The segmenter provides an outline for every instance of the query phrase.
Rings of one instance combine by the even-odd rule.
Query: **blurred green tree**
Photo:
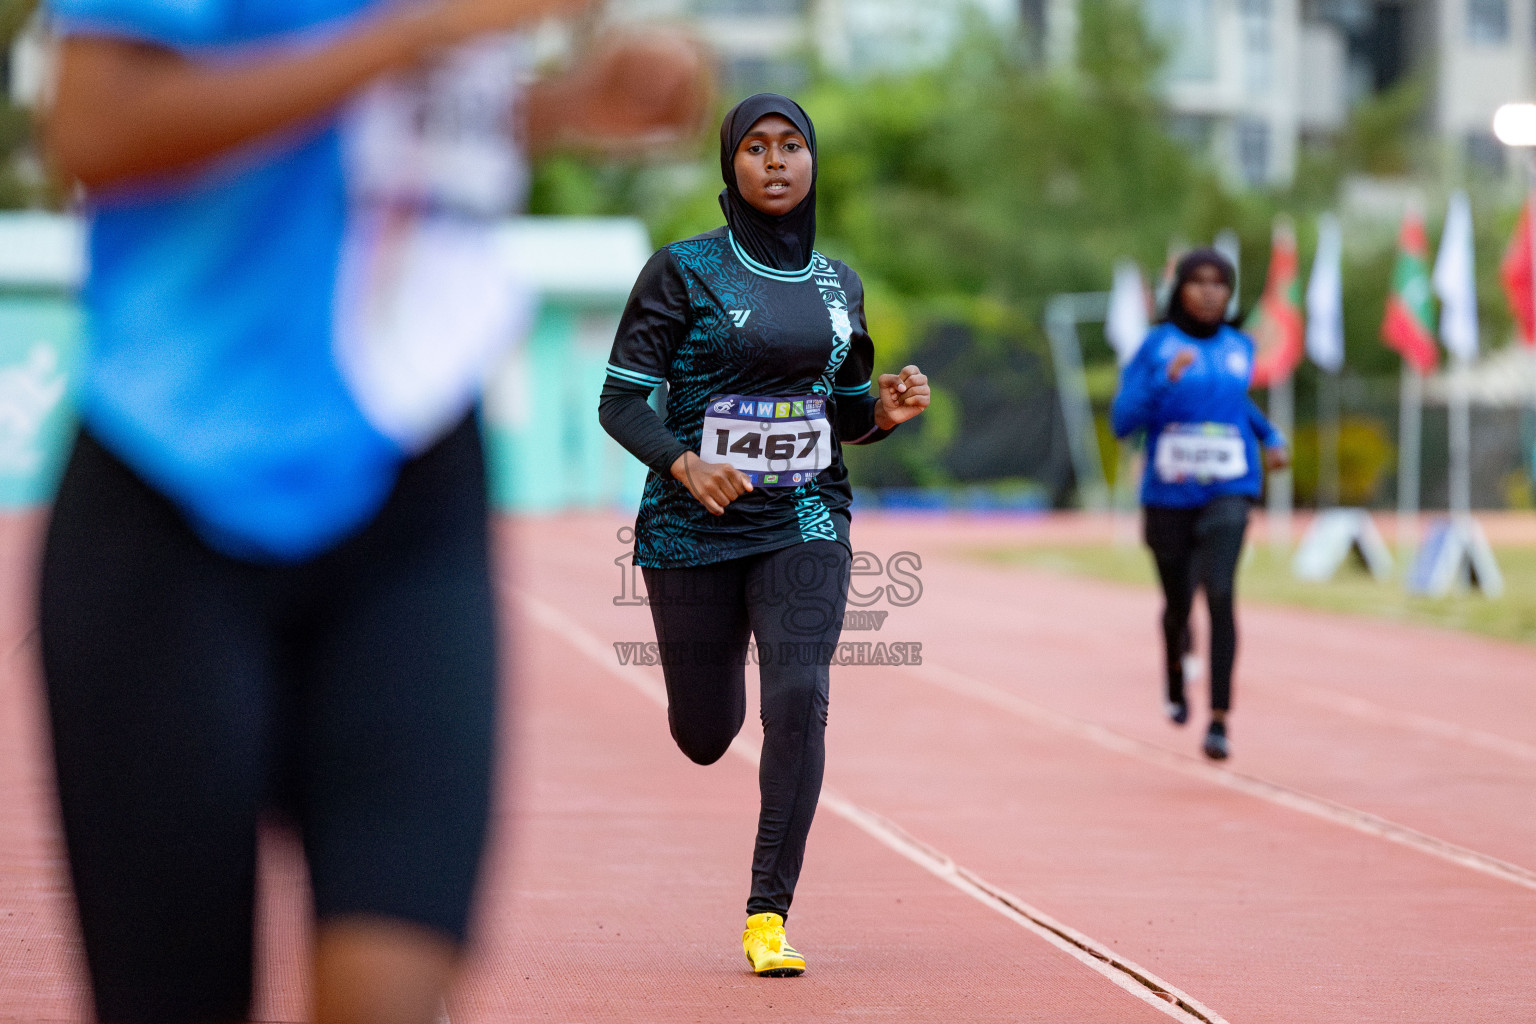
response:
[[[958,414],[915,420],[899,443],[849,453],[856,482],[930,484],[1068,471],[1058,422],[1048,418],[1054,383],[1041,326],[1045,302],[1055,293],[1105,290],[1116,260],[1131,256],[1156,279],[1173,243],[1198,244],[1232,228],[1243,246],[1240,305],[1250,309],[1263,287],[1274,217],[1283,210],[1295,219],[1305,274],[1314,251],[1316,214],[1337,207],[1345,180],[1360,176],[1436,182],[1425,194],[1441,194],[1422,119],[1426,92],[1416,79],[1358,105],[1338,137],[1307,142],[1291,184],[1275,189],[1242,188],[1223,178],[1205,155],[1174,134],[1159,89],[1164,53],[1144,25],[1136,0],[1100,0],[1080,5],[1079,58],[1072,69],[1044,68],[1023,42],[978,26],[940,66],[854,79],[821,73],[795,94],[816,120],[820,142],[818,249],[855,267],[866,282],[868,311],[883,367],[914,360],[936,374]],[[567,156],[539,168],[533,206],[539,212],[630,213],[645,218],[658,245],[720,224],[716,143],[709,137],[690,158],[666,165],[604,168]],[[1350,372],[1369,377],[1395,375],[1399,358],[1378,341],[1393,256],[1394,225],[1350,225],[1344,267],[1347,355]],[[1489,185],[1477,194],[1477,254],[1486,344],[1500,344],[1509,327],[1497,281],[1498,259],[1514,218],[1507,199]],[[1113,355],[1096,329],[1081,332],[1091,376],[1107,383],[1114,379]],[[1296,388],[1302,422],[1313,414],[1314,370],[1306,365]],[[1432,198],[1429,219],[1433,239],[1444,204]],[[1096,405],[1106,402],[1112,385],[1095,392]]]
[[[30,111],[15,105],[10,99],[7,79],[10,68],[9,54],[14,41],[28,23],[36,7],[37,0],[0,0],[0,71],[6,72],[0,79],[0,150],[0,209],[22,208],[34,205],[42,198],[42,190],[22,162],[32,146],[32,119]]]

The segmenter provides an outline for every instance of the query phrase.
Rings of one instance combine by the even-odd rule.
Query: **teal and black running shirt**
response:
[[[651,468],[636,520],[636,562],[651,569],[706,565],[817,540],[848,542],[850,489],[840,445],[874,442],[889,433],[876,427],[870,383],[874,354],[864,315],[862,282],[850,268],[816,253],[803,271],[779,271],[752,260],[723,227],[658,250],[642,270],[626,306],[612,350],[600,412],[603,425],[623,446]],[[670,474],[670,466],[688,449],[710,462],[729,461],[751,474],[755,486],[715,517]],[[664,382],[668,387],[664,424],[645,401]]]

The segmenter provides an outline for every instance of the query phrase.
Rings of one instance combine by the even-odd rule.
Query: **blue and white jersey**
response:
[[[79,390],[83,423],[98,439],[180,507],[206,540],[227,553],[259,560],[298,561],[323,551],[367,523],[387,498],[403,459],[427,446],[466,414],[492,356],[518,333],[527,305],[495,255],[492,219],[521,201],[526,169],[507,132],[524,62],[520,42],[506,38],[465,48],[434,69],[378,82],[337,114],[252,143],[197,169],[102,191],[90,197],[90,271],[83,297],[88,316],[89,354]],[[47,0],[53,26],[62,35],[105,35],[147,41],[202,59],[222,60],[310,45],[385,4],[369,0]]]
[[[1263,478],[1262,447],[1275,447],[1286,442],[1251,401],[1248,390],[1253,365],[1254,345],[1247,336],[1227,325],[1206,340],[1192,337],[1168,322],[1155,326],[1122,373],[1121,386],[1112,406],[1112,425],[1116,436],[1125,437],[1140,429],[1146,432],[1147,465],[1140,494],[1143,505],[1193,509],[1223,495],[1260,496]],[[1168,365],[1181,349],[1193,349],[1196,358],[1176,382],[1168,380]]]

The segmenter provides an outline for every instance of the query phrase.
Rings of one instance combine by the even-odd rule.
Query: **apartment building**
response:
[[[1168,49],[1163,85],[1175,132],[1209,154],[1234,180],[1251,185],[1284,185],[1294,176],[1299,143],[1308,136],[1327,137],[1343,130],[1355,105],[1412,77],[1424,82],[1429,96],[1423,126],[1442,143],[1444,176],[1453,181],[1474,173],[1514,176],[1513,160],[1491,133],[1492,114],[1503,102],[1536,100],[1536,0],[1139,0],[1147,25]],[[1073,63],[1079,5],[1090,0],[1020,0],[1019,17],[1042,41],[1046,61],[1061,68]]]
[[[609,5],[610,15],[630,19],[688,19],[722,53],[728,86],[736,91],[766,86],[793,87],[812,58],[833,69],[858,74],[916,66],[941,58],[968,24],[992,24],[1013,32],[1021,26],[1045,64],[1066,69],[1075,61],[1078,0],[619,0]],[[1259,186],[1289,181],[1295,165],[1300,98],[1297,75],[1301,0],[1141,0],[1148,24],[1169,49],[1164,85],[1173,114],[1172,128],[1195,148],[1206,150],[1238,181]]]
[[[1300,0],[1142,0],[1148,29],[1168,47],[1163,86],[1175,133],[1187,139],[1193,147],[1205,149],[1231,177],[1247,185],[1284,185],[1292,179],[1296,162],[1302,81],[1296,70],[1300,56],[1301,22]]]
[[[1491,133],[1493,112],[1505,102],[1536,100],[1536,0],[1305,0],[1298,76],[1301,81],[1300,130],[1325,134],[1342,128],[1353,105],[1372,93],[1390,88],[1410,76],[1424,82],[1428,92],[1424,125],[1443,145],[1445,175],[1453,180],[1472,174],[1508,175],[1514,171],[1508,154]]]
[[[1440,0],[1417,13],[1421,21],[1411,40],[1419,45],[1417,63],[1434,71],[1434,88],[1429,111],[1434,130],[1446,143],[1452,171],[1477,167],[1496,174],[1514,171],[1504,147],[1494,137],[1490,128],[1494,112],[1504,102],[1536,100],[1536,0]]]
[[[1148,27],[1166,46],[1168,57],[1162,84],[1174,132],[1210,157],[1236,182],[1253,186],[1285,185],[1293,178],[1301,140],[1339,132],[1356,103],[1411,76],[1422,76],[1430,91],[1425,125],[1443,142],[1448,177],[1470,172],[1514,175],[1513,161],[1491,134],[1492,111],[1512,100],[1536,100],[1536,0],[1138,0]],[[689,23],[722,54],[727,90],[794,89],[807,78],[812,61],[852,75],[917,66],[940,59],[967,25],[977,19],[1011,32],[1021,26],[1045,65],[1069,69],[1076,54],[1079,5],[1095,0],[608,0],[606,15],[618,21],[672,20]],[[36,30],[25,34],[0,64],[12,95],[25,104],[36,95],[44,63]]]
[[[728,88],[736,92],[760,88],[790,88],[806,78],[811,61],[844,73],[862,74],[922,65],[943,58],[972,17],[1012,31],[1020,16],[1020,0],[611,0],[606,10],[613,19],[641,21],[655,19],[688,21],[721,55]],[[1037,7],[1045,0],[1024,0],[1023,8]]]

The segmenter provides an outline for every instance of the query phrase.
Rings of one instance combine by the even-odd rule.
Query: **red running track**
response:
[[[1425,629],[1245,604],[1230,767],[1209,767],[1196,754],[1202,717],[1181,731],[1160,718],[1152,591],[990,566],[966,550],[1064,534],[1062,522],[860,519],[854,545],[885,564],[902,550],[918,557],[855,582],[863,594],[888,586],[850,643],[921,643],[922,665],[834,668],[828,780],[789,934],[812,962],[804,979],[764,980],[749,975],[737,944],[755,814],[752,715],[738,755],[699,769],[672,748],[658,697],[659,669],[621,664],[615,644],[651,639],[648,610],[628,604],[617,518],[522,521],[503,532],[509,651],[519,662],[501,831],[485,887],[475,959],[447,1009],[451,1021],[728,1021],[745,1020],[1378,1022],[1536,1020],[1536,649]],[[25,602],[32,522],[10,521],[0,535],[0,907],[0,1019],[80,1020],[86,1011],[42,762],[35,666]],[[289,849],[271,847],[259,1018],[303,1019],[301,877]]]

